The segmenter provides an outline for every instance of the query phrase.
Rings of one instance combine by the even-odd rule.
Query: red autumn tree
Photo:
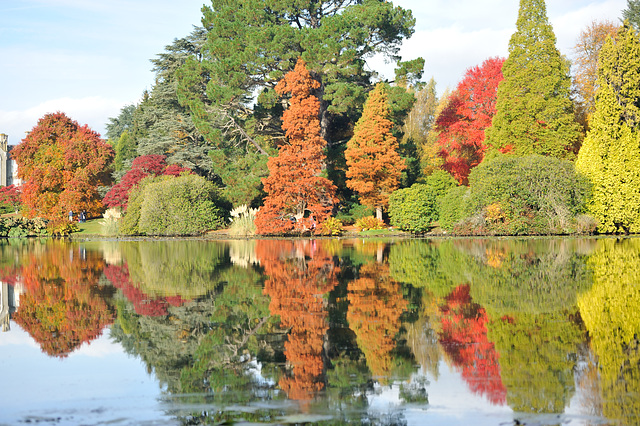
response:
[[[255,219],[257,234],[282,234],[303,232],[323,222],[329,216],[334,205],[337,201],[335,195],[336,187],[327,179],[320,176],[324,168],[325,156],[323,152],[326,142],[320,135],[321,131],[319,116],[320,104],[313,92],[320,87],[319,82],[312,78],[303,60],[299,59],[293,71],[289,72],[276,86],[276,90],[280,95],[291,94],[290,105],[283,115],[283,126],[288,142],[279,147],[279,155],[268,160],[269,176],[262,181],[267,195]]]
[[[353,136],[349,141],[345,153],[346,162],[348,167],[346,174],[348,187],[358,193],[361,204],[376,210],[377,217],[382,221],[382,210],[388,206],[389,196],[399,186],[402,170],[406,168],[404,161],[398,153],[399,145],[397,140],[392,133],[393,124],[389,118],[390,113],[385,83],[379,83],[369,95],[364,107],[362,116],[356,124]]]
[[[367,365],[372,374],[384,382],[392,367],[392,358],[391,353],[395,346],[395,337],[401,326],[400,317],[409,304],[403,299],[403,294],[400,284],[390,277],[388,264],[373,263],[361,266],[360,277],[348,284],[348,291],[349,309],[347,313],[347,318],[350,327],[356,335],[356,339],[359,349],[364,353]]]
[[[285,376],[279,381],[279,385],[288,395],[290,399],[307,400],[324,387],[323,376],[324,369],[323,350],[326,332],[329,327],[327,319],[328,314],[325,295],[337,285],[338,268],[334,265],[333,258],[315,241],[258,240],[256,246],[256,254],[268,278],[265,283],[264,293],[271,297],[269,308],[273,315],[279,315],[281,319],[281,327],[290,329],[284,352],[288,363],[293,373]]]
[[[503,79],[502,68],[505,58],[489,58],[480,65],[469,69],[450,97],[447,105],[437,118],[435,125],[439,135],[437,142],[440,149],[439,154],[444,160],[443,168],[453,175],[462,184],[468,184],[467,180],[470,170],[483,160],[486,148],[484,130],[491,125],[496,109],[497,90],[499,82]]]
[[[21,205],[21,194],[20,187],[13,185],[8,186],[0,188],[0,204],[10,208],[17,212]]]
[[[13,151],[12,155],[18,164],[18,175],[23,181],[21,198],[27,215],[32,217],[37,216],[49,219],[64,219],[70,210],[85,211],[90,216],[99,215],[103,210],[102,198],[97,189],[110,183],[110,175],[109,171],[114,155],[113,148],[101,139],[99,134],[92,130],[86,125],[81,126],[61,112],[46,114]]]
[[[487,327],[488,317],[486,311],[478,304],[472,302],[469,284],[456,287],[450,295],[446,297],[446,304],[440,307],[441,313],[442,330],[439,334],[439,340],[445,352],[455,366],[462,370],[462,377],[474,394],[485,396],[492,403],[496,405],[502,405],[506,403],[506,388],[502,382],[500,366],[498,360],[499,356],[494,345],[487,337]]]
[[[113,186],[105,196],[103,201],[106,206],[111,208],[118,207],[126,210],[130,191],[134,187],[144,178],[150,176],[169,175],[174,176],[178,176],[182,173],[191,171],[190,169],[182,167],[176,164],[167,165],[165,155],[147,155],[138,157],[133,160],[131,169],[124,175],[119,183]]]

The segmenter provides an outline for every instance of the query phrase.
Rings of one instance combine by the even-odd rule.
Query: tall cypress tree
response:
[[[568,61],[562,57],[556,47],[556,38],[547,17],[545,0],[521,0],[516,32],[512,35],[509,45],[509,56],[503,67],[504,80],[499,85],[497,101],[497,111],[492,122],[492,127],[486,130],[486,144],[503,151],[523,155],[534,153],[564,158],[571,157],[580,139],[579,126],[574,119],[573,108],[570,92],[571,81]]]
[[[592,197],[588,205],[589,211],[599,222],[598,231],[605,233],[640,232],[640,40],[627,20],[625,25],[619,29],[617,38],[609,38],[600,51],[595,110],[591,123],[591,128],[578,155],[576,169],[590,179],[593,185]]]

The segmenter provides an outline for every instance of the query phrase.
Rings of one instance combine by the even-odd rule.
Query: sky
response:
[[[154,77],[150,61],[175,39],[186,36],[200,23],[202,4],[211,4],[205,0],[0,0],[0,132],[8,135],[10,144],[17,145],[44,114],[59,111],[102,134],[110,117],[116,117],[123,106],[138,103],[144,90],[151,89]],[[515,28],[519,4],[518,0],[395,0],[394,5],[412,10],[416,23],[414,36],[404,42],[400,53],[405,61],[422,56],[426,60],[424,79],[434,78],[440,93],[446,88],[454,88],[467,69],[480,64],[489,57],[507,56],[509,39]],[[569,57],[581,31],[595,19],[618,22],[627,0],[546,0],[547,13],[557,38],[557,46],[561,53]],[[387,78],[393,78],[393,66],[377,57],[368,61],[369,67]]]

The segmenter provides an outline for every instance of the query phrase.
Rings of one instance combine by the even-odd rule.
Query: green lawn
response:
[[[103,228],[100,223],[102,219],[92,219],[87,221],[83,223],[77,223],[79,230],[80,231],[73,234],[75,235],[103,235]]]

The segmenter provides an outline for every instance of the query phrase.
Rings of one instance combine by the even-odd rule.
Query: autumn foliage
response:
[[[290,105],[283,115],[283,126],[288,142],[280,146],[278,156],[270,158],[268,162],[269,176],[263,180],[264,190],[267,195],[255,219],[257,234],[276,234],[297,233],[312,229],[314,225],[322,223],[331,213],[333,206],[337,201],[335,194],[336,187],[327,179],[320,176],[324,168],[325,156],[323,152],[326,142],[322,137],[319,117],[320,103],[313,93],[320,85],[309,73],[303,60],[299,59],[293,71],[289,72],[276,86],[276,90],[280,95],[291,94]]]
[[[16,211],[18,210],[21,204],[21,190],[19,186],[13,185],[2,187],[0,189],[0,205],[5,205]]]
[[[105,327],[114,322],[114,314],[105,301],[98,282],[104,268],[104,261],[98,253],[87,251],[80,247],[75,248],[64,243],[55,243],[48,246],[44,253],[31,252],[21,266],[20,273],[26,292],[20,296],[20,305],[13,318],[40,346],[43,352],[51,356],[63,358],[86,342],[89,342],[100,336]]]
[[[350,328],[354,331],[359,349],[364,353],[367,365],[373,375],[379,378],[388,377],[392,366],[392,357],[391,353],[395,347],[395,338],[401,326],[400,317],[409,304],[404,300],[401,285],[389,276],[389,266],[381,263],[371,263],[360,267],[360,277],[349,283],[348,288],[349,309],[347,315]]]
[[[436,129],[439,133],[437,143],[439,147],[439,154],[444,160],[443,168],[450,173],[462,184],[467,184],[467,180],[470,170],[483,160],[486,147],[484,143],[485,137],[485,129],[490,126],[496,111],[497,90],[499,82],[503,79],[502,68],[505,58],[492,58],[483,62],[483,64],[469,69],[450,97],[447,105],[436,119]]]
[[[257,240],[256,254],[268,277],[263,292],[272,298],[269,307],[272,315],[279,315],[281,319],[281,327],[290,329],[284,352],[288,363],[293,373],[280,379],[279,385],[291,399],[307,400],[324,387],[323,376],[324,369],[323,348],[326,333],[328,329],[326,300],[323,296],[336,286],[338,269],[334,264],[331,256],[323,250],[318,241],[295,241]]]
[[[346,162],[348,167],[346,174],[348,187],[358,193],[361,204],[377,210],[377,218],[382,219],[382,210],[388,206],[389,195],[399,186],[402,170],[406,168],[404,161],[398,153],[399,145],[397,140],[391,132],[393,124],[389,118],[390,112],[384,83],[379,83],[371,93],[365,103],[362,116],[356,124],[353,136],[349,141],[345,153]]]
[[[99,215],[103,210],[102,200],[97,187],[109,185],[110,181],[109,168],[114,156],[113,148],[103,141],[98,134],[85,125],[81,126],[61,112],[45,115],[12,152],[18,166],[18,175],[24,182],[22,186],[22,201],[27,215],[31,217],[37,216],[49,219],[63,219],[71,211],[85,211],[89,217]]]
[[[126,209],[130,192],[144,177],[164,175],[177,176],[185,172],[190,172],[190,169],[182,167],[176,164],[167,165],[165,155],[147,155],[138,157],[133,160],[131,169],[125,174],[119,183],[113,186],[104,198],[104,204],[109,208],[118,207]]]
[[[442,330],[439,334],[439,340],[445,352],[452,362],[454,366],[462,370],[462,377],[473,393],[484,396],[493,404],[502,405],[506,404],[506,388],[502,381],[500,366],[498,360],[499,356],[492,342],[488,340],[487,333],[488,316],[484,308],[477,304],[472,302],[469,292],[470,288],[468,284],[456,287],[450,295],[446,297],[446,304],[441,307],[441,314]]]

